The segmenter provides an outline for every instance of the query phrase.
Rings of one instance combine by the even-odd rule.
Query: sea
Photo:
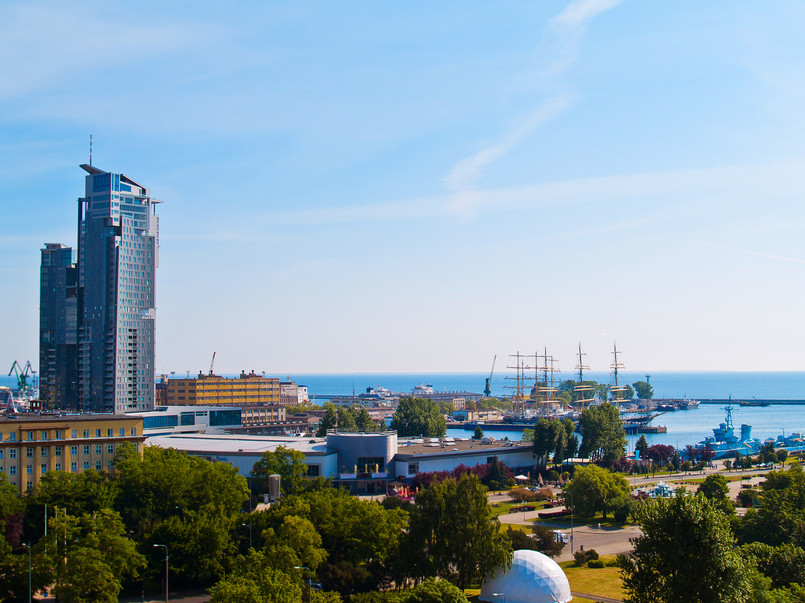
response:
[[[732,399],[736,401],[758,399],[781,400],[801,400],[802,404],[773,405],[766,407],[742,407],[734,404],[733,419],[737,431],[742,423],[752,425],[752,436],[762,440],[796,432],[805,432],[805,372],[721,372],[699,371],[673,372],[658,371],[649,373],[620,373],[620,384],[647,380],[653,385],[655,398]],[[438,392],[482,392],[489,373],[359,373],[341,374],[299,373],[276,375],[306,386],[316,402],[323,404],[327,397],[362,393],[371,387],[380,387],[401,393],[410,393],[417,385],[430,385]],[[679,448],[700,442],[725,420],[724,406],[719,404],[701,404],[697,409],[669,412],[656,417],[650,424],[667,426],[667,433],[645,434],[649,444],[669,444]],[[515,382],[513,374],[495,373],[491,381],[492,396],[510,395]],[[489,435],[501,439],[520,440],[522,431],[490,431]],[[608,373],[585,373],[585,379],[612,384],[612,376]],[[473,432],[460,429],[448,429],[448,435],[455,437],[469,437]],[[1,376],[0,386],[15,387],[15,378]],[[628,444],[632,450],[639,436],[627,436]],[[574,379],[574,375],[561,373],[556,379]]]

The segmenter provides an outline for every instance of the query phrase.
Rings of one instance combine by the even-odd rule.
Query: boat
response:
[[[713,429],[714,436],[709,436],[698,444],[697,448],[708,448],[712,450],[716,459],[735,456],[738,454],[749,455],[758,453],[762,445],[760,441],[751,437],[751,425],[744,424],[740,425],[740,435],[735,434],[732,416],[733,407],[729,405],[725,407],[726,415],[725,422],[720,423],[719,427]]]
[[[760,400],[755,399],[751,400],[747,400],[738,402],[740,406],[753,407],[767,407],[771,405],[771,402],[768,400]]]
[[[679,408],[683,410],[695,409],[699,407],[700,403],[699,401],[690,399],[684,399],[679,401]]]

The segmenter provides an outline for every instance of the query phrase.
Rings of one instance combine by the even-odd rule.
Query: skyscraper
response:
[[[78,199],[78,286],[77,293],[78,315],[78,404],[80,410],[120,413],[131,410],[152,409],[154,404],[155,374],[155,274],[158,263],[158,218],[155,211],[157,200],[151,198],[148,189],[122,174],[107,172],[83,163],[82,168],[87,172],[84,197]]]
[[[59,408],[77,409],[77,280],[72,248],[59,244],[49,243],[41,251],[40,286],[40,397],[48,409]]]

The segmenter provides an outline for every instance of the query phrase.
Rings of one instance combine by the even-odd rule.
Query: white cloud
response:
[[[703,246],[729,251],[734,251],[744,254],[780,262],[801,264],[805,264],[805,259],[787,257],[750,250],[737,247],[710,243],[705,243]]]
[[[570,31],[578,29],[585,26],[596,17],[602,13],[615,7],[620,4],[621,0],[574,0],[560,13],[551,20],[551,24],[556,27]]]

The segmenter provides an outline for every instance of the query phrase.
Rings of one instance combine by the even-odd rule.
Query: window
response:
[[[48,455],[48,448],[46,447],[40,447],[40,456],[43,457],[47,457]]]
[[[59,462],[58,461],[55,465],[55,470],[57,471],[61,471],[62,469],[62,464]]]
[[[101,437],[101,429],[96,429],[96,437]]]
[[[102,454],[102,445],[98,444],[95,449],[95,453],[98,455]]]
[[[4,457],[4,450],[2,449],[0,449],[0,459],[3,459]]]
[[[63,439],[63,431],[61,430],[56,430],[56,439]]]
[[[308,465],[307,467],[306,476],[309,477],[318,477],[320,474],[320,465]]]
[[[109,454],[113,454],[115,449],[115,448],[114,444],[109,444],[107,447],[107,451]]]
[[[46,463],[42,463],[40,467],[41,473],[42,474],[44,475],[48,471],[48,467]]]
[[[83,448],[83,454],[85,455],[89,455],[90,453],[90,446],[88,445],[84,445]]]
[[[32,431],[28,431],[27,434],[27,440],[33,440],[34,438],[34,432]]]
[[[109,470],[111,471],[114,467],[114,462],[111,460],[109,460],[107,464]]]
[[[54,454],[55,452],[55,456],[62,456],[63,449],[62,446],[56,446],[55,449]]]
[[[17,433],[13,432],[9,434],[9,441],[16,441],[17,438],[16,437]]]
[[[33,450],[35,450],[31,447],[27,447],[26,450],[26,457],[33,457]]]
[[[71,472],[77,472],[77,462],[75,461],[71,461]]]
[[[98,460],[97,460],[95,464],[95,468],[97,471],[101,471],[102,469],[102,461]]]
[[[27,464],[26,467],[26,473],[28,474],[32,474],[33,472],[33,468],[31,464]]]
[[[72,455],[74,456],[78,454],[78,446],[74,445],[70,447],[71,456]]]
[[[16,459],[17,457],[17,449],[9,449],[9,458],[12,459]]]
[[[89,469],[90,467],[90,462],[88,461],[84,461],[83,466],[83,468],[85,471]]]
[[[412,463],[408,463],[408,475],[415,475],[420,472],[419,471],[419,464],[418,462],[414,462]]]
[[[131,428],[131,434],[132,436],[136,436],[137,434],[137,429],[138,428],[135,427]]]
[[[3,439],[3,434],[4,433],[0,432],[0,441],[4,440]]]
[[[40,438],[42,440],[47,440],[48,438],[48,432],[46,431],[41,431]]]
[[[33,482],[31,481],[27,481],[26,484],[26,488],[30,490],[33,486]]]
[[[119,435],[120,437],[124,437],[125,435],[125,428],[120,428],[119,431]]]
[[[85,429],[83,433],[85,438],[88,437],[89,437],[89,430],[87,429]]]
[[[9,474],[12,475],[16,475],[17,469],[16,465],[13,465],[9,467]]]
[[[73,429],[71,432],[71,436],[72,438],[76,438],[77,436],[77,430]]]
[[[107,431],[107,437],[113,437],[113,428],[109,428]]]

